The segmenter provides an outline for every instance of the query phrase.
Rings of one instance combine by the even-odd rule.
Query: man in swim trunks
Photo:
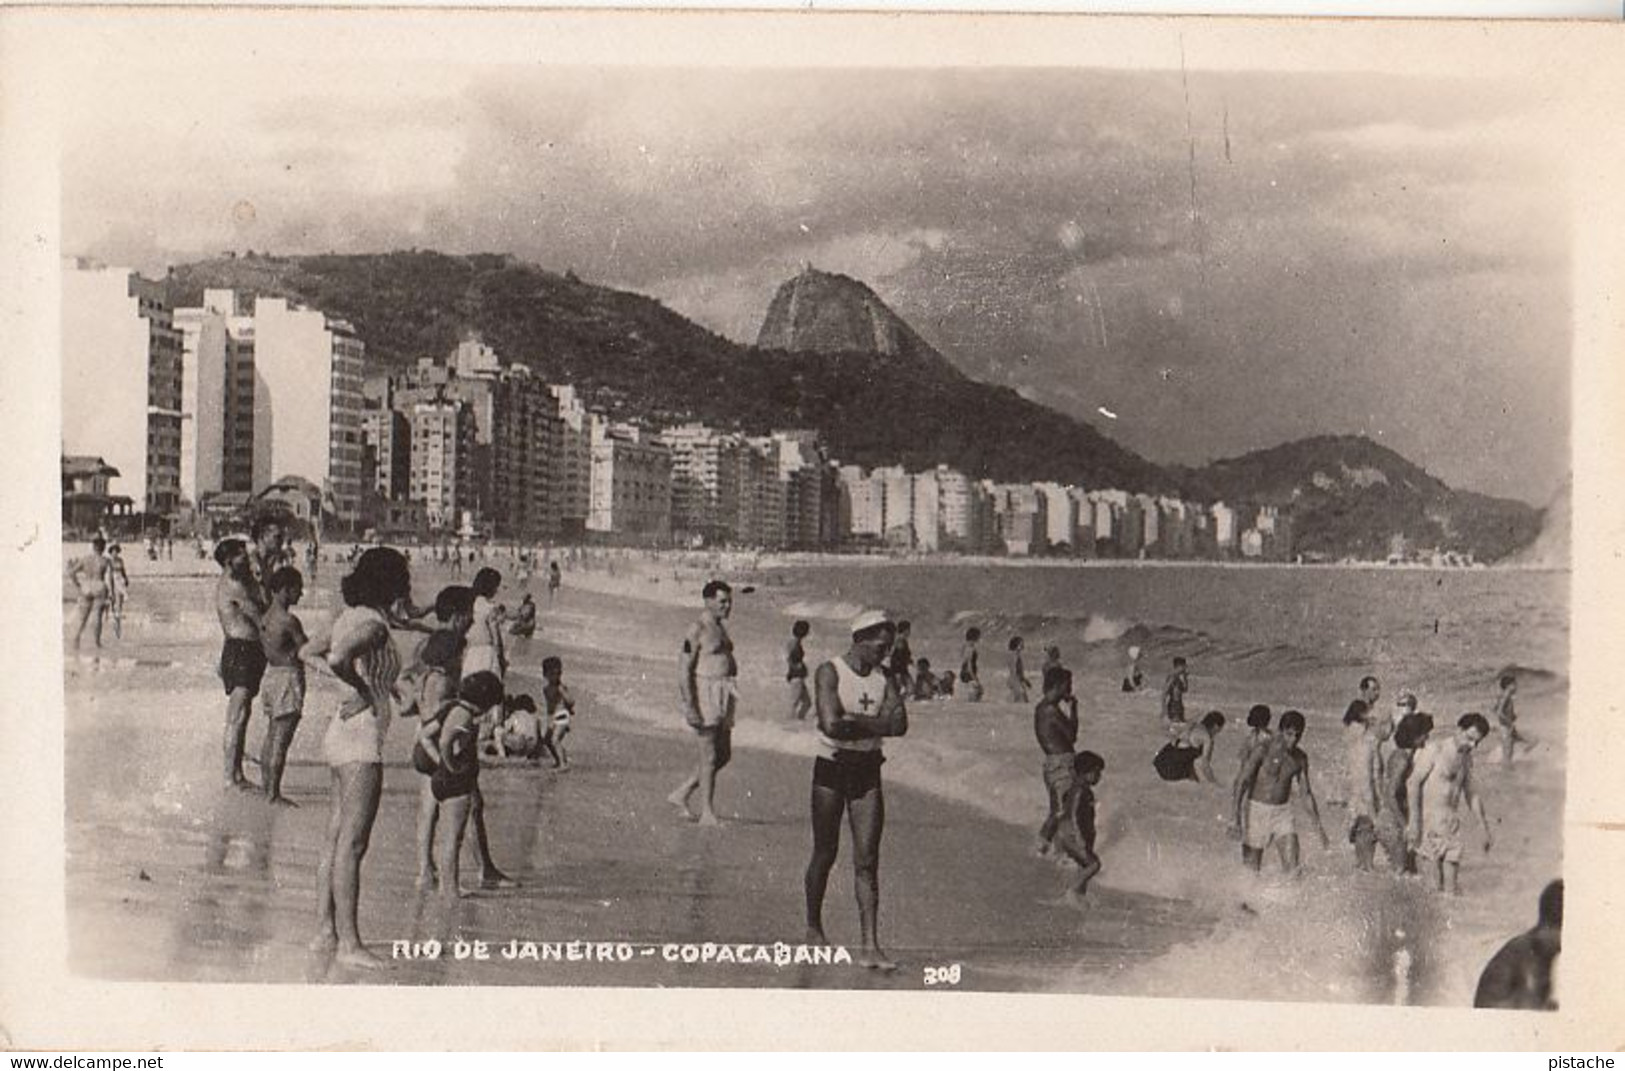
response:
[[[261,643],[267,662],[260,688],[261,706],[268,722],[260,756],[265,794],[271,803],[291,807],[297,806],[280,793],[289,748],[302,714],[306,688],[305,668],[299,655],[307,640],[301,621],[291,610],[302,598],[303,580],[298,571],[290,566],[284,566],[274,571],[266,582],[271,600],[262,622]]]
[[[242,772],[244,741],[253,698],[259,692],[267,662],[261,639],[261,626],[266,607],[258,598],[256,585],[250,572],[248,546],[241,538],[229,538],[216,545],[214,557],[223,570],[215,591],[216,612],[224,635],[219,671],[227,696],[224,756],[226,785],[247,791],[253,788]]]
[[[73,641],[74,651],[79,649],[82,633],[88,620],[94,615],[93,635],[97,648],[102,647],[102,631],[108,602],[109,586],[106,554],[106,540],[98,536],[92,539],[90,552],[75,559],[69,565],[68,576],[77,591],[76,622]]]
[[[730,614],[733,602],[732,587],[720,580],[710,580],[701,592],[706,605],[698,620],[686,633],[679,661],[679,689],[686,722],[699,738],[698,770],[667,798],[689,820],[696,818],[687,803],[691,795],[699,789],[701,809],[697,820],[703,827],[720,825],[714,809],[715,776],[731,760],[731,734],[737,700],[737,668],[731,638],[724,623]]]
[[[851,826],[855,892],[859,908],[861,948],[856,961],[867,968],[890,972],[897,968],[878,944],[879,852],[885,812],[881,775],[883,739],[907,734],[907,709],[893,679],[883,670],[896,630],[884,612],[864,611],[852,622],[850,651],[817,667],[814,679],[818,752],[813,771],[811,803],[813,850],[804,879],[808,944],[828,945],[822,924],[822,907],[830,873],[837,858],[843,815]]]
[[[1185,658],[1176,656],[1173,660],[1173,670],[1166,680],[1162,693],[1162,717],[1171,729],[1185,720],[1184,697],[1189,685],[1188,674],[1188,666]]]
[[[1553,995],[1553,965],[1561,951],[1561,934],[1563,918],[1563,881],[1559,879],[1548,884],[1539,898],[1537,926],[1508,941],[1487,964],[1480,978],[1473,1007],[1533,1010],[1556,1010],[1558,1005]]]
[[[1054,666],[1044,672],[1043,695],[1034,712],[1034,733],[1043,754],[1042,775],[1048,800],[1048,813],[1040,828],[1037,855],[1050,855],[1057,830],[1065,817],[1065,800],[1074,780],[1074,757],[1078,728],[1076,707],[1066,701],[1072,697],[1072,674],[1062,667]]]
[[[1431,742],[1417,754],[1407,788],[1411,810],[1407,840],[1419,857],[1433,862],[1438,891],[1459,895],[1459,867],[1463,852],[1460,806],[1464,801],[1477,816],[1483,829],[1483,850],[1491,851],[1493,839],[1484,806],[1474,787],[1472,776],[1472,751],[1489,735],[1489,724],[1482,714],[1470,711],[1458,720],[1456,733]]]
[[[1244,864],[1256,872],[1261,869],[1264,850],[1274,840],[1284,873],[1295,876],[1300,866],[1299,843],[1291,798],[1294,781],[1300,784],[1323,846],[1330,848],[1310,781],[1308,756],[1298,747],[1305,729],[1304,715],[1291,709],[1282,715],[1276,732],[1267,745],[1252,752],[1237,780],[1233,795],[1235,819],[1231,834],[1241,836]]]

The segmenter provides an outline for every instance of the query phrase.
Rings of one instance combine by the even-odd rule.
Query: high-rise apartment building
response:
[[[290,305],[285,299],[258,297],[254,306],[255,405],[260,406],[260,387],[270,414],[270,467],[275,481],[297,475],[322,488],[327,504],[341,524],[356,524],[361,514],[363,436],[362,429],[364,345],[351,325],[315,310]]]
[[[120,472],[121,489],[145,511],[164,518],[175,515],[180,505],[183,407],[183,342],[161,285],[141,278],[129,270],[74,260],[64,263],[61,304],[64,453],[98,456]]]
[[[663,543],[670,539],[672,498],[671,451],[665,444],[650,437],[635,425],[613,424],[599,416],[590,417],[591,453],[590,502],[586,530],[622,541],[646,544]]]
[[[411,430],[410,497],[425,504],[430,528],[444,532],[455,532],[461,529],[465,514],[473,513],[475,427],[471,407],[459,399],[435,402],[420,402],[413,405],[410,416]]]

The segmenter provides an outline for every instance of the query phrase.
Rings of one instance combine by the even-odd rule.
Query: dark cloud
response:
[[[365,92],[315,94],[258,105],[247,118],[165,141],[125,133],[80,147],[65,190],[69,235],[113,248],[191,255],[237,244],[297,253],[425,246],[456,252],[497,250],[657,296],[716,330],[750,342],[775,286],[804,260],[863,278],[962,368],[1087,416],[1102,404],[1122,414],[1107,430],[1157,460],[1199,460],[1323,431],[1367,431],[1454,482],[1541,499],[1567,466],[1567,238],[1561,193],[1517,86],[1479,81],[1201,71],[1005,70],[692,70],[602,67],[480,70],[457,93],[414,93],[405,74]],[[257,207],[253,227],[232,223],[232,205],[246,197]],[[124,219],[132,185],[151,226]]]

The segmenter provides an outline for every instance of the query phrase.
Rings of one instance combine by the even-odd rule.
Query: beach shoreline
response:
[[[1294,885],[1243,873],[1222,827],[1228,796],[1194,786],[1162,785],[1148,769],[1157,731],[1143,697],[1118,694],[1101,651],[1081,660],[1080,695],[1086,717],[1081,745],[1104,751],[1109,764],[1101,795],[1103,873],[1095,894],[1108,908],[1079,921],[1038,903],[1060,888],[1061,877],[1029,854],[1044,802],[1028,708],[1003,702],[916,704],[911,734],[888,749],[887,782],[895,794],[883,876],[883,917],[917,919],[905,946],[916,963],[921,954],[957,955],[981,972],[966,987],[1171,996],[1238,996],[1224,979],[1267,954],[1269,934],[1284,934],[1303,966],[1256,986],[1249,999],[1462,1004],[1487,949],[1529,912],[1521,890],[1534,876],[1475,891],[1461,904],[1443,905],[1428,890],[1378,874],[1356,889],[1336,843],[1338,810],[1327,810],[1333,853],[1306,844],[1306,877]],[[651,584],[645,572],[573,569],[555,603],[531,580],[542,611],[539,634],[513,648],[516,672],[533,675],[543,654],[560,654],[584,708],[571,747],[591,756],[596,721],[608,752],[650,749],[668,758],[640,775],[639,830],[667,816],[659,785],[680,779],[688,739],[675,705],[676,640],[697,609],[696,585],[685,571]],[[733,625],[743,668],[739,760],[722,777],[721,799],[755,832],[758,806],[773,813],[773,875],[739,886],[775,904],[757,924],[778,940],[798,932],[800,868],[805,865],[805,784],[811,729],[782,715],[782,680],[775,684],[786,609],[820,595],[801,586],[771,584],[741,600]],[[195,740],[160,762],[189,764],[181,783],[207,791],[216,772],[220,697],[210,674],[213,641],[204,586],[178,578],[160,582],[172,601],[137,595],[139,651],[186,672],[176,705],[197,707]],[[293,757],[304,802],[298,823],[325,811],[325,794],[311,762],[326,712],[314,696]],[[539,795],[502,799],[494,813],[558,805],[590,840],[602,839],[602,817],[569,811],[560,795],[589,779],[529,770],[545,784]],[[1534,808],[1535,827],[1507,845],[1545,845],[1529,869],[1559,869],[1560,831],[1549,806]],[[84,747],[87,672],[69,684],[70,800],[75,796],[74,753]],[[782,972],[700,981],[659,968],[631,984],[786,985]],[[307,832],[290,840],[289,893],[302,913],[312,851]],[[318,621],[337,606],[332,586],[343,568],[325,563],[302,612]],[[391,905],[407,905],[397,828],[383,850]],[[983,893],[990,867],[1001,874],[996,890],[1035,905],[1012,924]],[[87,892],[70,867],[70,900],[98,917],[117,918],[121,908]],[[916,820],[945,830],[944,839],[915,855],[900,846]],[[1222,693],[1214,679],[1202,700],[1241,710],[1253,680]],[[1337,924],[1374,902],[1376,918],[1406,920],[1384,931]],[[1400,988],[1390,965],[1399,947],[1428,970]],[[416,595],[422,601],[451,576],[447,571],[418,562]],[[577,969],[568,984],[628,984],[625,972],[610,966],[596,975]],[[1318,761],[1335,742],[1327,724],[1313,720],[1308,746]],[[575,908],[544,889],[546,917],[576,920]],[[497,967],[478,977],[497,985],[543,979]],[[831,885],[830,912],[851,914],[840,870]],[[839,642],[821,627],[808,660],[833,654]],[[970,920],[941,916],[950,898],[975,902]],[[490,933],[536,932],[505,911]],[[478,980],[471,974],[440,975],[418,964],[402,978]],[[838,975],[804,982],[845,988],[874,981]],[[674,939],[707,940],[703,925],[689,918]],[[1397,946],[1383,934],[1397,928],[1428,944]],[[409,771],[390,769],[385,785],[411,784]],[[677,849],[667,844],[650,855],[672,865]],[[1553,799],[1549,776],[1528,787]],[[943,642],[928,629],[915,650]],[[285,959],[282,980],[294,979],[294,959]],[[641,588],[660,590],[654,598],[629,598]],[[544,858],[569,849],[552,839]],[[1463,882],[1480,879],[1470,859]],[[1554,813],[1562,813],[1560,771]]]

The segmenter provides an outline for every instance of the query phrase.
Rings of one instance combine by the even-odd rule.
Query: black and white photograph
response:
[[[1140,1015],[1177,1021],[1191,1001],[1463,1011],[1462,1035],[1558,1022],[1593,1039],[1609,999],[1564,968],[1563,919],[1618,861],[1618,745],[1611,657],[1583,647],[1577,604],[1617,622],[1615,579],[1585,564],[1617,530],[1618,389],[1619,215],[1591,216],[1608,123],[1575,102],[1619,85],[1619,33],[1479,25],[994,16],[345,11],[235,8],[84,15],[48,86],[56,204],[40,221],[49,304],[30,372],[61,378],[38,422],[60,463],[60,494],[25,551],[48,603],[26,623],[55,728],[26,746],[62,782],[40,828],[59,878],[64,984],[226,987],[277,985],[288,996],[474,988],[562,1009],[563,990],[736,990],[951,993],[1150,998]]]

